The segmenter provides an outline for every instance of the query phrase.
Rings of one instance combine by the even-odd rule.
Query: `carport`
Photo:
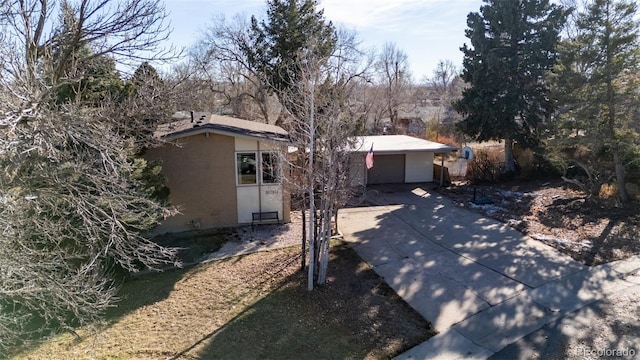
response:
[[[351,173],[355,183],[366,185],[377,184],[409,183],[430,182],[434,180],[434,160],[437,155],[445,155],[458,149],[448,145],[404,135],[383,135],[381,136],[363,136],[357,138],[356,147],[352,151]],[[373,148],[374,158],[374,166],[368,170],[365,165],[365,157],[372,147]]]

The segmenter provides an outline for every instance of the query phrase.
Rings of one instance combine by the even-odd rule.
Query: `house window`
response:
[[[246,153],[236,153],[236,162],[237,178],[238,184],[257,184],[257,164],[256,153],[252,152]]]
[[[280,170],[279,163],[278,154],[273,152],[261,152],[262,162],[262,183],[267,184],[280,182],[280,176],[279,172]]]

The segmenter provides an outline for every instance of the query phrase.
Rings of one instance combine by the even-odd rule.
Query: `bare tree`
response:
[[[398,131],[398,117],[399,111],[403,109],[403,105],[406,105],[406,99],[410,98],[411,87],[411,74],[409,69],[409,65],[408,57],[405,52],[397,47],[395,43],[386,43],[381,51],[375,64],[377,75],[378,83],[383,90],[383,99],[385,110],[390,121],[394,133]]]
[[[116,301],[113,273],[117,268],[132,271],[174,262],[173,251],[157,246],[144,235],[165,216],[171,213],[155,195],[140,170],[145,164],[134,156],[134,139],[117,131],[116,124],[107,110],[109,98],[102,98],[103,104],[82,101],[80,96],[63,103],[56,102],[59,87],[84,79],[83,64],[102,57],[130,64],[139,60],[163,57],[156,47],[166,36],[164,8],[158,2],[146,0],[61,2],[8,0],[0,3],[0,27],[2,32],[0,52],[0,163],[4,170],[0,176],[0,333],[0,351],[6,354],[8,348],[25,339],[25,335],[33,337],[57,329],[69,330],[100,318]]]
[[[258,21],[254,16],[250,29],[244,17],[237,17],[230,23],[218,17],[192,53],[192,60],[196,66],[196,78],[205,79],[228,100],[229,105],[238,100],[251,100],[238,102],[244,110],[253,103],[261,105],[262,117],[256,116],[251,119],[266,121],[273,118],[272,109],[282,110],[275,116],[289,132],[293,142],[298,150],[294,162],[286,157],[281,160],[289,163],[288,187],[293,199],[301,199],[301,207],[307,208],[310,219],[303,218],[303,223],[309,226],[303,230],[303,268],[305,257],[309,258],[309,289],[313,289],[314,283],[324,284],[326,277],[330,239],[332,235],[332,218],[343,203],[349,188],[347,165],[348,158],[347,145],[350,137],[363,131],[368,109],[366,102],[354,101],[353,94],[362,84],[372,63],[359,49],[355,33],[343,30],[334,31],[333,25],[325,22],[321,11],[316,11],[317,1],[271,1],[266,21]],[[271,106],[269,101],[274,101],[278,106]]]
[[[44,0],[7,0],[2,3],[0,27],[5,35],[1,51],[4,58],[3,77],[15,87],[21,84],[23,92],[37,88],[41,89],[42,82],[38,75],[46,71],[49,88],[70,77],[83,75],[73,73],[78,66],[94,58],[107,55],[129,64],[143,60],[167,59],[172,53],[159,47],[168,35],[168,29],[165,23],[166,14],[163,5],[158,2],[143,0],[108,1],[104,0],[83,0],[76,3],[62,1],[59,5],[52,1]],[[80,52],[84,46],[91,46],[93,52]]]
[[[455,95],[456,97],[454,82],[459,75],[459,71],[451,60],[440,60],[433,72],[432,76],[426,80],[428,84],[434,91],[436,98],[436,105],[438,106],[438,110],[435,115],[436,129],[436,135],[435,140],[438,141],[438,137],[441,131],[440,131],[442,119],[447,110],[451,108]]]
[[[278,101],[272,94],[267,80],[263,74],[252,66],[248,54],[252,46],[250,36],[250,22],[241,15],[236,15],[230,22],[222,15],[213,18],[211,25],[191,50],[189,64],[192,70],[191,80],[206,84],[209,93],[220,99],[221,103],[216,112],[223,107],[230,110],[232,115],[242,118],[269,123],[279,115],[280,109]]]
[[[0,145],[3,155],[0,161],[5,171],[0,184],[3,194],[0,222],[3,232],[0,248],[0,264],[2,279],[0,290],[3,312],[15,319],[29,319],[0,324],[0,347],[9,346],[31,324],[42,321],[42,326],[68,328],[96,320],[116,300],[110,275],[116,264],[130,271],[137,271],[141,266],[153,266],[172,261],[171,253],[142,236],[167,213],[162,205],[145,194],[147,190],[135,177],[134,173],[138,166],[130,160],[126,140],[119,136],[93,112],[71,106],[61,111],[32,111],[22,118],[21,124],[3,129]]]
[[[450,105],[452,86],[455,78],[459,75],[459,71],[451,60],[440,60],[433,72],[432,76],[428,81],[429,85],[432,86],[438,95],[439,99],[439,105],[444,106]]]
[[[327,275],[330,241],[335,232],[335,220],[339,208],[344,205],[349,194],[350,186],[349,174],[350,150],[355,146],[353,137],[364,127],[364,109],[360,103],[351,101],[351,95],[358,89],[360,77],[368,65],[362,60],[352,37],[340,37],[336,49],[329,57],[323,58],[313,51],[302,53],[298,60],[298,78],[290,90],[281,94],[283,105],[290,118],[289,125],[291,140],[298,149],[296,161],[290,164],[294,180],[289,184],[293,191],[304,193],[309,216],[306,234],[308,238],[307,250],[309,259],[308,272],[308,289],[312,290],[315,284],[325,284]]]

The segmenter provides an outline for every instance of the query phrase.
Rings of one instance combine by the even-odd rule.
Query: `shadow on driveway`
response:
[[[459,335],[489,350],[489,355],[559,317],[601,298],[604,283],[617,279],[617,272],[612,269],[592,269],[549,247],[527,237],[506,225],[456,206],[440,195],[428,191],[426,185],[379,186],[375,198],[367,199],[378,206],[340,210],[339,225],[346,239],[358,253],[402,297],[440,331],[454,329]],[[438,335],[430,341],[438,342]]]

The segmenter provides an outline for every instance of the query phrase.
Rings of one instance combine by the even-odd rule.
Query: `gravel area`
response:
[[[235,236],[224,244],[219,250],[206,256],[205,261],[210,261],[261,251],[266,251],[299,245],[302,237],[302,215],[300,211],[291,211],[291,222],[283,224],[270,224],[243,226],[236,229]]]

